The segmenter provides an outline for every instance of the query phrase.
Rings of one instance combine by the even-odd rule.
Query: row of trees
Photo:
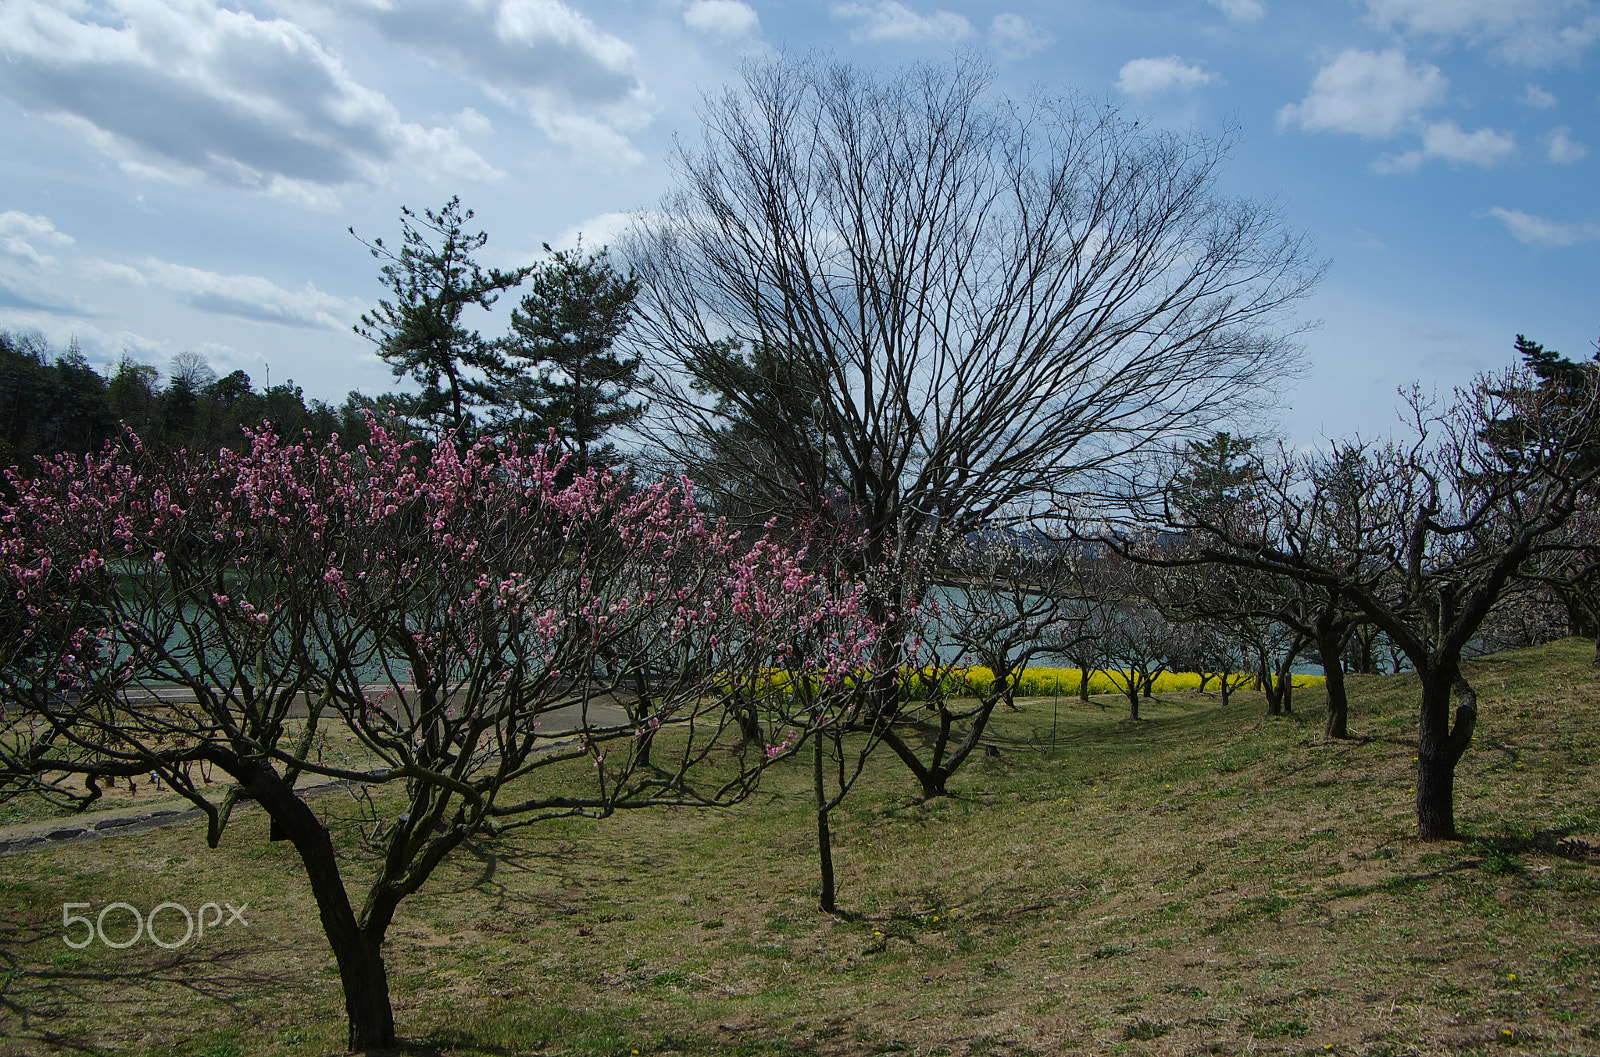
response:
[[[1133,717],[1161,665],[1217,672],[1224,695],[1250,669],[1285,710],[1295,657],[1312,650],[1330,668],[1330,735],[1345,735],[1340,661],[1390,646],[1423,676],[1417,817],[1423,837],[1453,836],[1449,777],[1470,740],[1476,703],[1459,664],[1516,592],[1551,592],[1591,618],[1596,565],[1596,370],[1523,343],[1527,371],[1484,382],[1441,409],[1415,396],[1412,435],[1386,444],[1344,443],[1323,458],[1276,452],[1232,433],[1298,365],[1289,311],[1322,272],[1307,244],[1270,209],[1221,195],[1215,182],[1228,142],[1152,130],[1086,101],[991,102],[987,71],[971,63],[913,68],[886,80],[818,59],[752,65],[743,86],[705,101],[705,138],[677,154],[678,190],[618,247],[625,269],[577,249],[507,273],[475,263],[486,239],[459,203],[402,217],[400,245],[370,242],[387,294],[358,327],[412,390],[346,407],[338,446],[297,432],[256,430],[239,451],[196,445],[176,459],[130,436],[108,451],[13,474],[0,533],[6,709],[0,776],[14,788],[86,805],[106,781],[150,773],[206,809],[217,841],[238,798],[255,798],[301,854],[344,980],[352,1047],[388,1045],[394,1035],[379,944],[396,908],[460,842],[554,816],[737,801],[772,762],[810,750],[824,909],[834,909],[828,820],[874,753],[887,746],[927,796],[942,796],[1036,656],[1122,671]],[[360,908],[349,902],[327,829],[295,793],[310,776],[399,790],[366,802],[371,882]],[[505,337],[483,338],[466,316],[527,283]],[[973,662],[994,669],[995,683],[976,700],[940,692],[941,675]],[[631,428],[633,478],[606,468]],[[175,683],[194,701],[171,705],[141,691]],[[518,446],[553,429],[567,454]]]
[[[340,408],[314,399],[308,402],[293,381],[256,391],[249,375],[239,369],[219,378],[203,354],[187,352],[173,356],[165,372],[125,354],[108,378],[95,369],[74,341],[59,351],[39,332],[12,333],[0,330],[0,463],[30,467],[38,456],[97,453],[126,426],[138,432],[145,444],[165,450],[218,451],[224,448],[242,450],[248,443],[243,430],[269,421],[297,435],[306,429],[322,439],[341,431],[352,437],[364,436],[364,411],[379,404],[353,393]]]
[[[1347,719],[1341,659],[1360,628],[1378,630],[1421,679],[1416,820],[1423,839],[1454,838],[1453,775],[1472,738],[1478,712],[1477,696],[1462,670],[1463,657],[1483,648],[1490,620],[1531,596],[1544,595],[1564,612],[1567,631],[1594,635],[1600,552],[1600,361],[1576,364],[1518,336],[1522,367],[1479,379],[1444,405],[1415,390],[1407,398],[1409,434],[1380,444],[1341,443],[1326,455],[1279,454],[1274,460],[1253,461],[1240,487],[1218,494],[1197,494],[1181,474],[1158,510],[1142,509],[1143,517],[1177,532],[1158,546],[1117,545],[1126,556],[1157,566],[1205,569],[1205,583],[1244,587],[1241,610],[1268,600],[1267,612],[1318,649],[1329,676],[1329,733],[1341,737]]]

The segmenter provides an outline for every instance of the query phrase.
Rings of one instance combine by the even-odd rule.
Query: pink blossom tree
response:
[[[551,451],[407,444],[374,422],[369,446],[290,444],[263,430],[243,455],[153,457],[134,436],[100,456],[54,459],[32,476],[10,475],[10,500],[0,505],[0,574],[9,626],[0,638],[0,684],[6,696],[0,779],[84,807],[98,798],[105,782],[151,776],[204,810],[215,847],[240,800],[256,801],[299,854],[342,978],[352,1050],[392,1045],[395,1029],[381,944],[398,908],[461,843],[550,819],[661,805],[725,805],[746,796],[767,764],[799,747],[813,722],[837,710],[874,637],[858,601],[807,570],[803,552],[763,539],[752,544],[697,511],[688,481],[638,488],[604,470],[569,477]],[[327,822],[303,797],[309,781],[344,782],[356,793],[369,876],[360,902],[352,901]],[[825,704],[795,711],[791,686],[804,685]],[[746,719],[742,737],[729,737],[735,701]]]

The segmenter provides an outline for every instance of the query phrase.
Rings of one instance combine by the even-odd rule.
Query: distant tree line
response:
[[[454,198],[439,211],[402,211],[402,246],[394,251],[380,239],[368,243],[389,293],[355,328],[413,389],[371,397],[352,390],[339,406],[306,395],[293,380],[259,390],[243,369],[220,376],[200,352],[179,352],[162,369],[124,353],[109,377],[96,370],[74,340],[59,350],[41,333],[0,331],[0,466],[34,467],[36,456],[96,453],[128,427],[157,451],[240,452],[250,443],[244,431],[268,422],[280,437],[310,436],[320,444],[336,434],[350,447],[368,442],[368,413],[390,420],[407,434],[435,440],[447,433],[463,446],[483,437],[545,439],[552,429],[573,452],[571,467],[612,465],[623,458],[609,434],[636,421],[645,409],[638,358],[620,355],[612,348],[629,323],[640,283],[612,266],[605,251],[549,250],[546,262],[508,272],[482,269],[471,257],[488,239],[463,228],[473,215]],[[529,288],[512,313],[509,334],[487,339],[462,321],[466,307],[489,308],[500,294],[526,283]]]
[[[172,357],[165,371],[125,353],[108,378],[94,368],[75,341],[58,350],[41,333],[0,331],[0,464],[18,466],[26,473],[38,456],[95,453],[117,438],[124,424],[157,450],[239,451],[248,443],[242,429],[270,421],[280,434],[297,436],[307,429],[321,441],[336,433],[365,436],[364,410],[378,403],[353,392],[339,408],[317,399],[308,400],[293,380],[258,391],[247,373],[239,369],[219,377],[203,355],[187,351]]]

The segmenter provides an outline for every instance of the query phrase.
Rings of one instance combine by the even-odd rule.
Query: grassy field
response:
[[[999,755],[982,757],[953,781],[953,797],[918,804],[912,779],[888,752],[834,816],[844,920],[818,914],[806,766],[795,760],[746,805],[723,812],[666,811],[550,826],[465,849],[401,908],[386,951],[400,1029],[414,1054],[734,1055],[935,1054],[1600,1054],[1600,852],[1600,674],[1589,668],[1593,644],[1571,641],[1481,661],[1471,670],[1484,705],[1478,736],[1457,777],[1461,843],[1421,844],[1410,838],[1416,687],[1411,677],[1353,679],[1351,727],[1365,740],[1324,743],[1319,688],[1299,692],[1294,716],[1267,720],[1259,695],[1164,694],[1132,725],[1118,700],[1033,699],[993,724]],[[111,1052],[225,1057],[332,1054],[344,1038],[338,982],[295,856],[250,815],[211,852],[193,824],[0,858],[0,1054]],[[91,914],[120,899],[146,911],[159,902],[249,904],[245,918],[181,948],[69,949],[63,941],[62,903],[89,902]],[[339,796],[313,801],[336,821]],[[129,919],[111,916],[106,931],[125,935]],[[160,922],[181,934],[181,915]]]

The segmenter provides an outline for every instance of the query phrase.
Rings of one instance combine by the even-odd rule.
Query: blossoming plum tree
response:
[[[804,552],[762,539],[752,544],[697,511],[688,481],[638,488],[604,470],[567,475],[552,451],[406,444],[374,421],[368,446],[290,444],[263,429],[243,455],[153,457],[133,435],[100,456],[56,458],[28,478],[14,473],[0,513],[0,571],[10,628],[0,638],[0,679],[9,711],[0,721],[0,780],[86,807],[108,781],[152,776],[204,810],[215,847],[239,800],[256,801],[300,856],[342,979],[352,1050],[392,1045],[395,1029],[381,944],[397,909],[461,843],[545,820],[666,804],[727,805],[748,793],[765,765],[799,748],[808,718],[829,708],[768,707],[798,681],[827,697],[844,695],[874,636],[855,595],[838,593],[804,567]],[[359,905],[351,899],[326,818],[304,800],[304,782],[345,782],[355,796],[370,878]],[[763,736],[723,739],[735,700]]]

